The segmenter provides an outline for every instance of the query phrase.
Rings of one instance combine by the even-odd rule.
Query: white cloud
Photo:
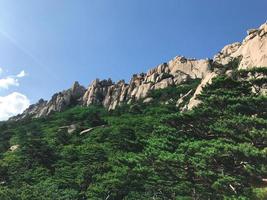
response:
[[[25,71],[23,69],[19,74],[5,77],[6,78],[1,78],[0,81],[0,89],[9,89],[9,87],[14,86],[19,86],[19,79],[25,77],[27,75]],[[1,67],[0,69],[0,76],[2,72],[3,71]]]
[[[26,72],[23,70],[15,77],[21,78],[26,76]]]
[[[9,95],[0,97],[0,121],[6,120],[11,117],[18,114],[22,113],[25,109],[29,107],[30,103],[29,99],[24,95],[20,93],[16,92],[14,92],[10,94]]]
[[[0,89],[9,89],[10,86],[19,86],[19,83],[17,78],[9,77],[5,77],[7,78],[0,79]]]

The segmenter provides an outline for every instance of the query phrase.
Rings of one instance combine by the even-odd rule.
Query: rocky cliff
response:
[[[225,46],[218,54],[214,56],[214,62],[224,65],[224,66],[228,64],[235,58],[240,58],[239,70],[240,69],[246,69],[246,68],[267,66],[267,21],[266,23],[260,26],[259,29],[251,29],[247,31],[247,35],[244,40],[240,43],[238,42]]]
[[[227,73],[231,73],[231,70],[229,70],[229,65],[233,64],[233,62],[238,62],[237,69],[246,69],[254,67],[267,67],[267,21],[257,29],[249,29],[245,38],[241,43],[239,42],[227,45],[217,54],[214,56],[212,64],[213,68],[213,71],[208,73],[197,88],[195,93],[189,102],[187,108],[191,109],[200,103],[196,98],[197,95],[201,93],[202,89],[206,84],[211,82],[212,78],[216,77],[218,74]]]
[[[27,117],[39,117],[46,116],[53,112],[60,112],[73,105],[79,105],[88,106],[92,104],[99,104],[104,106],[110,110],[114,109],[119,105],[123,103],[129,103],[134,101],[144,99],[145,102],[149,91],[175,85],[178,85],[187,82],[188,80],[198,78],[202,80],[188,104],[184,109],[191,109],[200,102],[196,100],[196,96],[201,93],[202,87],[211,82],[212,78],[222,73],[230,73],[229,66],[233,61],[238,60],[238,69],[242,69],[254,67],[263,67],[267,66],[267,22],[257,29],[250,29],[246,38],[240,43],[234,43],[226,46],[212,59],[205,59],[199,60],[186,58],[182,56],[178,56],[167,63],[164,63],[150,70],[146,73],[136,74],[132,76],[131,80],[127,83],[123,80],[114,83],[111,79],[105,80],[101,80],[97,79],[93,81],[91,85],[86,89],[77,82],[69,89],[55,94],[50,101],[41,100],[36,104],[32,105],[20,115],[19,115],[10,119],[17,120]]]
[[[50,114],[54,112],[57,112],[62,111],[69,107],[69,106],[78,104],[82,104],[82,98],[86,90],[86,89],[77,82],[75,82],[71,88],[67,90],[57,93],[53,95],[50,101],[45,101],[42,99],[39,100],[38,103],[32,105],[28,108],[21,114],[14,117],[10,118],[10,120],[19,120],[28,117],[36,118],[49,115]]]
[[[203,79],[211,70],[211,64],[209,60],[202,60],[188,59],[184,57],[177,56],[174,59],[167,63],[162,64],[150,70],[146,73],[139,74],[133,76],[129,83],[125,83],[123,80],[116,83],[114,83],[110,80],[96,80],[90,85],[88,89],[85,93],[83,97],[83,105],[87,106],[94,103],[102,104],[110,110],[114,108],[122,103],[126,102],[130,102],[146,98],[148,94],[148,92],[152,90],[165,88],[169,86],[178,85],[188,81],[188,80],[198,78]]]

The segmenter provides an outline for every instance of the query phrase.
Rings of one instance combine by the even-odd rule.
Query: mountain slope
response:
[[[72,88],[54,95],[50,101],[41,100],[29,108],[21,115],[0,124],[0,200],[55,200],[91,199],[102,200],[141,200],[190,199],[199,200],[214,199],[231,200],[266,199],[267,175],[267,63],[265,63],[266,47],[266,24],[257,29],[249,31],[249,35],[242,43],[227,46],[212,60],[197,60],[178,57],[151,70],[147,74],[134,75],[129,84],[122,81],[115,84],[110,80],[96,80],[86,89],[76,82]]]
[[[42,100],[36,104],[31,106],[21,115],[11,118],[11,120],[18,120],[27,117],[32,117],[34,118],[48,115],[54,112],[62,111],[74,105],[79,105],[88,106],[94,104],[102,105],[110,110],[114,109],[118,106],[126,102],[130,103],[131,102],[146,98],[149,92],[149,91],[161,88],[165,88],[170,86],[179,85],[193,79],[203,79],[188,105],[185,105],[184,109],[191,109],[199,103],[195,98],[197,94],[201,94],[201,89],[206,83],[210,82],[213,77],[227,72],[229,66],[233,65],[233,62],[238,62],[237,69],[247,69],[253,67],[262,67],[267,66],[267,22],[259,27],[259,29],[252,29],[248,31],[248,36],[244,39],[242,43],[235,43],[225,46],[222,51],[215,55],[213,60],[209,59],[204,60],[188,59],[184,57],[178,56],[167,63],[162,64],[148,71],[147,73],[135,74],[130,81],[129,84],[122,80],[116,83],[112,82],[112,80],[102,80],[96,79],[86,90],[76,82],[71,89],[55,94],[49,102],[46,102]]]
[[[266,151],[267,145],[267,96],[253,90],[254,86],[261,86],[266,83],[267,68],[257,68],[246,71],[240,71],[234,70],[233,76],[220,75],[213,79],[212,84],[208,84],[198,98],[202,103],[191,111],[181,113],[176,106],[176,100],[183,94],[197,87],[199,82],[195,81],[189,84],[151,91],[148,96],[154,100],[146,104],[141,101],[129,104],[125,104],[109,112],[101,106],[75,107],[60,113],[56,113],[45,118],[23,120],[18,122],[9,122],[0,126],[1,139],[0,146],[0,199],[7,199],[123,199],[253,199],[257,197],[252,188],[265,185],[263,180],[267,177],[266,165],[267,161]],[[250,80],[246,77],[257,73],[260,78]]]

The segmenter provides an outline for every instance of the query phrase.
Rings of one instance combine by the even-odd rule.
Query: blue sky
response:
[[[227,44],[237,41],[241,41],[246,34],[247,29],[257,27],[267,20],[267,0],[261,0],[161,0],[37,0],[0,0],[0,69],[0,79],[12,77],[18,82],[7,88],[0,88],[0,100],[14,93],[22,95],[32,103],[36,102],[39,98],[49,99],[53,93],[70,87],[75,80],[86,86],[95,78],[111,78],[115,81],[122,79],[128,80],[133,73],[145,72],[150,68],[167,61],[177,55],[183,55],[187,57],[204,58],[211,57]],[[23,77],[17,77],[21,72],[25,73]]]

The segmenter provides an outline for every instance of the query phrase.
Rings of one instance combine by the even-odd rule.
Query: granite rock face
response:
[[[10,118],[10,120],[20,120],[26,118],[26,117],[37,118],[41,117],[46,116],[54,112],[60,112],[73,105],[77,105],[82,103],[82,97],[85,93],[86,89],[77,82],[75,82],[71,88],[67,90],[57,93],[53,95],[50,101],[45,101],[42,99],[37,103],[32,105],[21,114],[14,117]]]
[[[128,84],[123,80],[116,83],[113,83],[110,79],[101,81],[97,79],[89,86],[83,98],[83,105],[87,106],[91,104],[100,104],[106,107],[110,110],[114,109],[121,104],[146,98],[151,90],[162,89],[170,86],[177,85],[184,83],[191,79],[200,78],[200,79],[206,76],[211,70],[210,60],[202,60],[188,59],[184,57],[178,56],[174,58],[174,59],[167,63],[162,64],[150,70],[146,73],[137,74],[133,75],[133,76]]]
[[[148,73],[134,74],[128,84],[123,80],[114,83],[111,79],[105,80],[95,79],[90,86],[86,89],[76,81],[70,89],[54,94],[50,101],[41,100],[24,111],[21,115],[11,118],[11,120],[19,120],[28,117],[34,118],[39,117],[46,116],[54,112],[60,112],[74,105],[88,106],[92,104],[102,105],[110,110],[114,109],[118,106],[124,103],[128,103],[139,100],[146,102],[152,101],[146,98],[151,90],[162,89],[170,86],[182,84],[192,79],[200,79],[202,80],[189,102],[182,110],[192,109],[200,103],[195,97],[201,93],[202,89],[207,83],[211,83],[212,79],[218,75],[224,73],[230,76],[231,72],[228,68],[236,58],[240,61],[237,67],[239,69],[247,69],[253,67],[267,67],[267,22],[256,29],[248,29],[246,38],[242,42],[238,42],[225,46],[213,59],[189,59],[182,56],[178,56],[166,63],[161,64],[147,71]],[[177,104],[181,103],[183,99],[181,98]]]
[[[189,102],[187,106],[188,109],[191,109],[196,106],[200,103],[196,98],[197,95],[201,93],[202,89],[207,83],[211,83],[212,78],[216,77],[219,74],[225,73],[227,74],[231,73],[225,69],[235,60],[238,60],[239,64],[237,65],[238,69],[247,69],[255,67],[267,67],[267,21],[257,29],[249,29],[245,38],[241,43],[237,42],[232,44],[227,45],[216,55],[214,57],[212,67],[213,65],[213,72],[210,72],[203,78],[194,95]],[[223,69],[216,68],[219,64]]]
[[[45,101],[42,99],[40,99],[37,103],[29,106],[29,108],[28,108],[21,114],[10,118],[9,120],[18,120],[23,119],[29,116],[32,117],[37,117],[42,116],[46,113],[43,113],[43,111],[47,104],[47,101]]]
[[[60,92],[53,95],[51,100],[48,102],[47,103],[43,110],[43,112],[41,116],[47,115],[48,115],[53,112],[59,112],[64,110],[67,108],[72,105],[81,104],[82,100],[83,99],[81,99],[85,92],[86,91],[84,87],[82,86],[77,82],[75,82],[71,88],[65,91]],[[39,117],[41,117],[40,116],[36,116]]]
[[[225,46],[218,54],[214,56],[214,61],[220,64],[225,65],[229,64],[234,58],[240,58],[241,60],[240,59],[239,69],[245,69],[255,67],[263,67],[267,66],[267,22],[266,22],[257,29],[251,29],[247,31],[247,35],[244,40],[240,43],[235,43]]]

